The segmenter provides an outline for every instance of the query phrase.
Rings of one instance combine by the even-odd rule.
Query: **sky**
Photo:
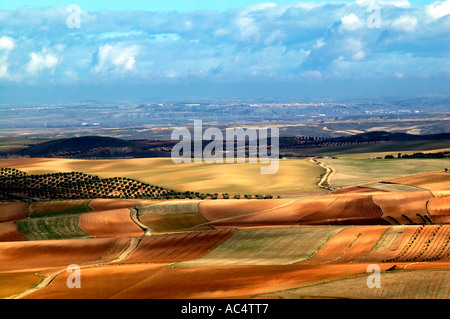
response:
[[[261,98],[265,99],[332,98],[449,94],[449,60],[450,1],[400,0],[311,1],[205,0],[99,1],[58,1],[2,0],[0,7],[0,103],[35,103],[76,102],[87,100],[113,101],[120,100],[208,99]]]

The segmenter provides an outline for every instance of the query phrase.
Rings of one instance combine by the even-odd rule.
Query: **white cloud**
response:
[[[52,52],[50,52],[44,47],[41,52],[31,52],[29,55],[29,61],[26,67],[27,72],[32,75],[37,73],[46,69],[50,70],[54,69],[60,60],[56,54]]]
[[[356,31],[360,29],[365,26],[365,22],[353,13],[348,14],[350,15],[346,15],[341,18],[341,24],[339,30],[342,31]]]
[[[241,16],[236,18],[235,23],[240,32],[239,34],[239,38],[244,41],[249,41],[252,37],[257,36],[259,32],[259,28],[255,25],[255,21],[253,18],[245,16]]]
[[[445,0],[447,1],[437,1],[427,6],[426,7],[426,13],[434,19],[437,19],[447,15],[450,14],[450,0]]]
[[[8,52],[13,50],[15,47],[15,43],[14,39],[7,36],[2,36],[0,39],[0,50]]]
[[[318,38],[314,46],[315,49],[318,49],[324,46],[325,44],[325,43],[323,38],[319,38],[319,40]]]
[[[391,23],[392,28],[402,31],[409,32],[416,30],[416,29],[418,25],[418,19],[416,16],[402,15]]]
[[[95,72],[112,71],[130,71],[134,69],[136,61],[135,59],[139,52],[139,49],[137,45],[125,46],[120,44],[116,45],[111,45],[108,44],[100,46],[98,50],[97,58],[98,62],[94,69]]]
[[[410,7],[411,5],[408,0],[357,0],[356,3],[362,6],[366,6],[372,4],[387,6],[392,6],[404,8],[406,7]]]
[[[356,52],[352,57],[353,60],[357,61],[363,59],[365,56],[365,52],[362,50],[360,50]]]
[[[178,81],[190,81],[195,77],[202,80],[227,79],[248,79],[253,74],[260,79],[281,80],[304,77],[328,79],[338,72],[341,77],[365,74],[369,76],[385,75],[393,79],[393,69],[408,78],[412,74],[441,75],[448,71],[442,67],[444,52],[443,37],[450,21],[443,17],[450,12],[448,8],[450,0],[436,2],[428,6],[411,6],[406,0],[390,1],[357,0],[357,5],[353,2],[299,2],[277,5],[269,3],[224,11],[169,12],[161,13],[142,11],[98,11],[87,14],[80,30],[74,29],[61,28],[61,12],[55,9],[25,8],[21,10],[0,10],[5,36],[0,38],[0,74],[3,78],[17,83],[36,80],[36,75],[42,75],[39,80],[55,83],[62,81],[81,83],[108,81],[118,83],[125,80],[136,83],[163,78],[174,78]],[[371,13],[366,10],[369,3],[379,4],[381,8],[382,28],[371,28],[365,24]],[[64,51],[56,49],[59,42],[65,46]],[[421,57],[420,65],[413,59],[408,57]]]
[[[0,78],[4,79],[5,78],[9,78],[8,67],[8,58],[9,54],[15,47],[15,43],[14,39],[6,36],[2,36],[0,39]]]

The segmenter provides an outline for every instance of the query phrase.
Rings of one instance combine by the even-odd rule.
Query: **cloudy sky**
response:
[[[305,1],[208,0],[100,1],[44,1],[16,0],[2,0],[0,7],[0,64],[1,102],[75,102],[86,99],[109,100],[232,98],[308,98],[398,96],[438,94],[447,94],[449,90],[450,1],[401,0]]]

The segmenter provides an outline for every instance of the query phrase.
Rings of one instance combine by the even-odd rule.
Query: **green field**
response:
[[[91,237],[90,235],[81,230],[78,225],[78,221],[80,214],[74,214],[70,215],[67,215],[51,217],[33,218],[23,219],[16,222],[18,231],[25,236],[27,240],[45,240],[62,239],[85,238]]]
[[[53,201],[33,202],[28,205],[27,209],[30,217],[38,217],[53,216],[57,214],[80,214],[86,212],[93,211],[89,206],[90,200],[65,200],[63,201]]]
[[[292,226],[290,227],[254,228],[244,229],[240,229],[236,232],[228,239],[217,247],[199,259],[180,263],[176,266],[209,266],[232,265],[284,265],[306,260],[313,256],[318,249],[331,237],[346,227],[344,226]]]
[[[341,187],[359,185],[376,181],[412,174],[435,171],[441,171],[450,166],[450,159],[339,159],[325,158],[320,160],[335,170],[331,177],[330,184],[335,187]]]

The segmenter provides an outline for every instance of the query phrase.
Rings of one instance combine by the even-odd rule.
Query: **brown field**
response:
[[[364,258],[372,249],[374,245],[378,242],[381,237],[391,226],[375,226],[371,227],[363,226],[353,226],[344,229],[331,238],[307,263],[310,264],[346,263],[354,262]]]
[[[358,186],[351,186],[349,187],[343,187],[333,192],[333,194],[346,194],[363,193],[367,193],[371,194],[376,193],[380,193],[387,192],[386,190],[376,189],[368,187]]]
[[[203,255],[228,238],[234,231],[230,229],[225,230],[218,230],[182,233],[162,235],[157,235],[143,238],[138,245],[122,263],[168,263],[184,261],[199,258]]]
[[[396,178],[390,179],[385,180],[393,183],[415,186],[430,190],[431,191],[446,190],[450,190],[450,173],[441,171],[442,172],[433,172],[417,174]]]
[[[28,207],[34,217],[27,218],[27,204],[21,203],[0,206],[2,221],[0,225],[0,298],[10,298],[235,298],[449,298],[450,239],[450,215],[450,194],[445,175],[433,172],[395,179],[395,183],[429,189],[420,191],[390,192],[356,186],[317,196],[260,200],[171,200],[167,201],[111,199],[96,199],[89,201],[59,201],[34,203]],[[69,218],[78,227],[93,238],[52,240],[52,232],[63,231],[68,224],[58,224]],[[71,264],[81,265],[81,289],[68,289],[66,282],[69,275],[65,268]],[[372,264],[380,265],[382,289],[369,289],[366,284],[369,273],[366,268]],[[41,232],[43,237],[23,236],[15,225],[25,221],[30,223],[28,231]],[[117,164],[105,163],[102,170],[117,169]],[[67,167],[81,163],[64,160]],[[36,165],[49,165],[39,160]]]
[[[305,214],[312,213],[323,207],[325,207],[334,200],[326,196],[324,197],[314,197],[306,199],[298,199],[294,200],[290,199],[258,200],[245,201],[237,200],[227,200],[207,201],[200,203],[200,213],[210,222],[209,224],[215,227],[220,226],[254,226],[277,225],[295,225],[297,220]]]
[[[22,219],[28,217],[27,212],[27,207],[28,203],[23,202],[19,202],[17,203],[0,203],[0,222],[4,222],[9,221]]]
[[[190,268],[173,268],[158,264],[140,264],[138,265],[124,265],[123,269],[113,266],[108,266],[82,269],[82,276],[85,286],[80,289],[67,289],[66,282],[68,274],[63,272],[55,278],[50,285],[34,293],[27,296],[27,298],[87,298],[117,298],[121,299],[134,298],[144,299],[203,298],[219,298],[250,297],[255,294],[292,288],[307,284],[322,282],[326,276],[331,279],[338,279],[354,275],[365,274],[366,266],[359,264],[342,267],[337,265],[311,266],[292,265],[282,266],[227,266]]]
[[[103,199],[94,199],[90,201],[89,206],[94,212],[102,211],[106,211],[116,209],[129,208],[137,206],[139,204],[138,202],[134,202],[134,200],[129,200],[109,199],[105,199],[101,198]]]
[[[131,217],[131,212],[129,208],[123,208],[121,209],[116,209],[92,212],[81,214],[78,220],[78,224],[81,229],[88,234],[97,238],[106,237],[115,237],[130,236],[139,237],[144,234],[144,230],[133,221]]]
[[[381,285],[381,289],[371,289],[366,286],[368,274],[344,279],[340,279],[293,289],[267,294],[259,295],[258,298],[282,298],[289,299],[293,298],[297,299],[308,298],[339,298],[364,299],[447,299],[450,294],[450,280],[449,271],[445,269],[440,269],[436,270],[422,270],[406,271],[406,270],[387,272],[382,273],[380,278]]]
[[[44,270],[49,268],[60,267],[66,267],[71,264],[83,264],[95,262],[101,260],[107,261],[117,257],[118,253],[125,249],[129,244],[129,238],[101,238],[87,240],[81,239],[59,240],[35,241],[13,242],[0,242],[0,253],[2,257],[2,262],[0,265],[0,272],[2,273]]]
[[[427,202],[434,197],[432,193],[428,191],[421,192],[391,193],[374,195],[373,199],[376,204],[380,206],[383,211],[383,217],[387,219],[390,216],[396,219],[400,224],[407,224],[412,222],[417,223],[423,223],[422,218],[416,214],[419,214],[423,216],[428,214],[427,207]]]
[[[381,219],[383,214],[379,206],[374,203],[372,196],[358,195],[360,196],[352,196],[338,197],[328,206],[324,209],[312,214],[306,216],[299,220],[298,221],[299,224],[322,224],[326,223],[333,224],[352,224],[356,225],[361,224],[388,224]]]
[[[150,278],[167,265],[164,264],[143,264],[139,265],[108,265],[81,269],[81,288],[75,289],[68,289],[66,282],[70,273],[62,272],[47,286],[24,297],[32,299],[36,298],[43,299],[62,299],[66,298],[75,299],[84,299],[113,298],[118,294],[127,291],[144,280]]]
[[[448,213],[450,210],[450,196],[436,196],[435,198],[431,199],[428,203],[427,209],[431,216],[430,217],[434,222],[439,223],[448,222]]]
[[[10,221],[6,222],[1,222],[0,225],[0,242],[13,241],[22,241],[26,240],[26,237],[21,234],[17,229],[16,222],[14,221]]]

